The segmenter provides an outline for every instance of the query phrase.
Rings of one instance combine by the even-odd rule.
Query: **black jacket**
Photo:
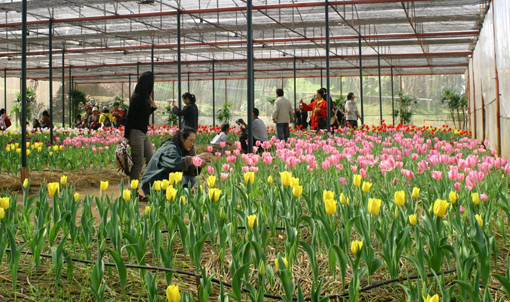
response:
[[[140,130],[145,134],[149,125],[149,120],[150,116],[155,110],[155,108],[151,107],[147,100],[143,100],[141,96],[135,93],[132,96],[130,100],[130,105],[128,111],[126,120],[124,137],[129,139],[130,131],[133,129]]]
[[[195,103],[191,103],[187,105],[181,110],[177,108],[173,108],[173,113],[178,116],[182,116],[183,118],[183,125],[189,127],[190,127],[196,130],[198,129],[198,109]]]

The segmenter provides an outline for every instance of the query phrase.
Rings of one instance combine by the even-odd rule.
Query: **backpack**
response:
[[[103,126],[106,127],[110,127],[112,126],[112,122],[111,121],[107,115],[105,115],[105,119],[103,123]]]
[[[128,150],[127,145],[125,142],[119,142],[116,148],[115,155],[115,162],[118,168],[118,170],[123,172],[127,175],[129,176],[129,174],[133,165],[132,157],[131,156]]]

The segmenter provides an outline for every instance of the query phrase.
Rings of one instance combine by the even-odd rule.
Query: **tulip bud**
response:
[[[353,180],[353,185],[357,187],[359,187],[361,184],[362,176],[360,175],[354,175]]]
[[[153,184],[155,192],[156,191],[160,191],[161,189],[161,181],[155,181]]]
[[[80,195],[77,191],[75,194],[74,192],[73,198],[74,196],[74,201],[77,202],[79,200],[80,196]]]
[[[133,190],[137,190],[139,185],[139,180],[132,180],[131,183],[131,189]]]
[[[293,196],[297,198],[298,197],[300,197],[303,191],[303,187],[298,185],[297,185],[292,188]]]
[[[451,204],[445,201],[447,200],[443,200],[437,199],[434,204],[433,209],[434,214],[438,217],[443,217],[446,212],[447,209],[450,205]]]
[[[168,302],[179,302],[181,301],[181,297],[179,291],[179,289],[177,285],[169,285],[166,291]]]
[[[474,205],[478,205],[480,202],[480,198],[479,193],[471,193],[472,201]]]
[[[187,202],[186,199],[186,197],[185,196],[181,196],[180,199],[181,203],[182,201],[183,206],[185,206]]]
[[[207,183],[209,188],[213,188],[215,184],[216,178],[216,176],[210,175],[207,179]]]
[[[409,220],[410,224],[414,226],[415,224],[416,226],[417,220],[417,216],[415,214],[411,214],[410,216],[409,214]]]
[[[67,177],[68,176],[62,175],[60,179],[60,183],[64,186],[67,184]]]
[[[404,206],[405,202],[405,192],[403,191],[396,191],[394,195],[395,201],[395,203],[399,206]]]
[[[281,257],[282,260],[285,265],[286,268],[290,267],[289,266],[288,262],[286,258],[287,257]],[[279,269],[279,261],[278,256],[275,260],[275,265],[277,272]]]
[[[124,200],[125,201],[129,201],[131,198],[131,191],[129,190],[124,190],[122,195]]]
[[[151,209],[150,206],[146,206],[145,209],[145,215],[149,215]]]
[[[356,240],[351,243],[351,252],[355,255],[357,255],[361,250],[363,246],[363,241]]]
[[[372,184],[373,183],[367,182],[363,182],[362,187],[363,192],[368,193],[370,191]]]
[[[273,177],[270,175],[267,179],[267,184],[271,185],[273,182]]]
[[[262,260],[260,261],[259,270],[259,274],[262,276],[264,276],[266,272],[265,262]]]
[[[416,199],[419,197],[420,189],[421,188],[414,187],[412,192],[412,196],[415,200]]]
[[[48,192],[50,196],[50,197],[54,197],[55,193],[58,192],[59,192],[59,187],[60,187],[59,183],[55,182],[51,183],[49,183],[47,184]]]
[[[449,201],[453,204],[455,204],[457,200],[457,193],[455,191],[451,191],[449,194]]]
[[[429,294],[427,297],[423,297],[424,301],[425,302],[439,302],[439,297],[436,293],[436,296],[435,294],[432,298]]]
[[[5,212],[3,208],[1,206],[0,209],[0,220],[4,218],[5,216]]]
[[[0,207],[4,209],[4,210],[8,210],[9,208],[9,204],[10,198],[8,197],[4,197],[0,198]]]
[[[382,200],[380,199],[370,198],[368,204],[368,209],[369,213],[373,215],[377,215],[379,212]]]
[[[477,214],[476,213],[475,218],[477,221],[480,227],[484,226],[483,225],[483,220],[481,216]]]
[[[107,181],[101,181],[100,183],[100,187],[101,191],[106,191],[109,185],[109,182]]]
[[[29,182],[28,178],[26,178],[23,183],[23,188],[26,189],[28,188]]]
[[[253,229],[256,221],[257,220],[257,216],[255,215],[251,215],[247,217],[249,226],[252,230]]]

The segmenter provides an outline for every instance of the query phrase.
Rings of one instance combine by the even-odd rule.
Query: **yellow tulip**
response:
[[[29,148],[30,146],[30,142],[26,142],[26,148]]]
[[[27,156],[30,155],[30,149],[29,151],[27,148],[26,153]]]
[[[21,153],[21,149],[19,148],[17,148],[16,151],[17,154],[20,154]]]
[[[42,148],[40,147],[37,148],[38,153],[41,153],[42,152]]]
[[[476,213],[475,218],[477,221],[480,227],[484,226],[483,225],[483,220],[481,216],[477,214]]]
[[[28,178],[26,178],[23,183],[23,187],[24,189],[28,188],[29,182]]]
[[[171,186],[169,186],[166,191],[166,197],[167,201],[171,201],[175,199],[177,194],[177,190]]]
[[[435,294],[432,298],[429,294],[427,297],[423,297],[424,301],[425,302],[439,302],[439,297],[436,293],[436,296]]]
[[[290,185],[292,188],[296,186],[299,186],[299,178],[297,178],[291,177],[291,183]]]
[[[53,152],[49,152],[49,153],[50,158],[53,154]]]
[[[155,181],[153,184],[155,192],[156,191],[160,191],[161,189],[161,181],[157,180],[159,181]]]
[[[443,217],[446,212],[446,211],[450,204],[445,200],[443,200],[437,199],[434,204],[433,210],[434,214],[438,217]]]
[[[149,215],[151,209],[150,206],[146,206],[145,209],[145,215]]]
[[[329,199],[325,201],[325,210],[328,215],[332,215],[336,213],[336,200],[332,199]]]
[[[169,176],[169,183],[170,185],[174,185],[176,182],[176,178],[175,173],[170,173]]]
[[[49,183],[47,184],[48,192],[50,196],[50,197],[54,197],[55,193],[58,192],[59,192],[59,187],[60,187],[59,183],[55,182],[51,183]]]
[[[181,301],[181,297],[179,291],[179,289],[177,285],[171,285],[167,287],[166,293],[168,301],[169,302],[179,302]]]
[[[414,186],[412,193],[412,198],[418,199],[417,198],[419,197],[420,189],[421,188],[415,187]]]
[[[286,258],[286,257],[282,257],[281,259],[282,259],[287,269],[289,266],[288,262]],[[275,260],[275,265],[277,272],[279,269],[278,258],[276,259]]]
[[[340,198],[340,203],[343,205],[347,204],[345,203],[349,204],[350,199],[345,197],[344,193],[341,193]]]
[[[5,213],[4,209],[0,207],[0,220],[4,218],[5,217]]]
[[[132,180],[131,183],[131,189],[133,190],[137,190],[139,185],[139,180]]]
[[[215,184],[216,178],[216,176],[210,175],[207,179],[207,183],[209,188],[213,188]]]
[[[11,150],[9,144],[6,148],[6,152],[10,152]]]
[[[417,216],[415,214],[411,214],[410,216],[409,214],[409,220],[410,224],[414,226],[415,224],[416,226],[417,220]]]
[[[380,199],[370,198],[368,204],[368,210],[370,214],[376,215],[379,213],[382,200]]]
[[[4,209],[4,210],[8,210],[9,208],[9,204],[10,198],[8,197],[2,197],[4,198],[0,198],[0,207]]]
[[[203,187],[201,184],[199,187],[200,193],[203,193]]]
[[[403,191],[396,191],[394,195],[395,201],[398,206],[404,206],[405,202],[405,192]]]
[[[77,192],[75,193],[74,193],[73,197],[75,202],[77,202],[79,200],[80,196],[81,195]]]
[[[101,181],[100,186],[101,191],[106,191],[109,185],[109,182],[107,181]]]
[[[251,215],[247,217],[249,226],[252,230],[254,226],[257,219],[257,216],[255,215]]]
[[[284,186],[290,186],[291,184],[291,179],[292,173],[287,171],[283,172],[280,172],[281,179]]]
[[[457,200],[458,197],[456,192],[455,191],[451,191],[449,194],[449,199],[452,204],[455,204]]]
[[[270,175],[267,179],[267,184],[271,185],[273,182],[273,177]]]
[[[209,190],[209,199],[212,201],[217,202],[219,200],[221,192],[221,190],[216,188],[212,188],[210,189]]]
[[[62,175],[60,179],[60,183],[64,186],[67,184],[67,177],[68,176]]]
[[[62,152],[63,148],[63,145],[60,145],[59,147],[59,151],[60,149]]]
[[[363,241],[356,240],[351,243],[351,252],[355,255],[357,255],[361,250],[363,246]]]
[[[373,183],[367,182],[363,182],[362,187],[363,192],[368,193],[370,191],[372,184]]]
[[[244,179],[246,184],[250,183],[251,184],[255,183],[254,182],[255,176],[255,172],[245,172],[244,175]]]
[[[353,182],[354,186],[359,187],[361,185],[362,177],[361,175],[354,175],[353,180]]]
[[[131,198],[131,191],[129,190],[123,190],[123,194],[122,194],[124,201],[129,201]]]
[[[474,205],[478,205],[480,202],[480,200],[479,193],[471,193],[472,201]]]
[[[325,201],[329,199],[334,199],[334,193],[335,192],[331,191],[324,190],[323,193],[323,201]]]
[[[292,192],[294,197],[298,197],[301,196],[301,195],[303,191],[303,187],[298,185],[296,185],[292,187]]]
[[[187,201],[186,202],[186,197],[185,196],[181,196],[180,199],[180,200],[184,206],[186,205]]]
[[[170,184],[169,180],[165,179],[163,179],[161,183],[161,187],[163,190],[167,190],[167,189]]]
[[[53,151],[55,152],[59,150],[59,149],[58,145],[54,145],[53,147]]]
[[[182,180],[183,176],[183,172],[174,172],[174,178],[176,183],[180,183]]]

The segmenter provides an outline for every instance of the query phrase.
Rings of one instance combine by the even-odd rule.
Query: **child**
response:
[[[233,142],[228,142],[228,134],[230,130],[230,126],[227,122],[221,126],[221,132],[215,136],[211,142],[211,144],[213,147],[215,152],[220,152],[223,154],[228,147],[226,145],[231,146]]]

